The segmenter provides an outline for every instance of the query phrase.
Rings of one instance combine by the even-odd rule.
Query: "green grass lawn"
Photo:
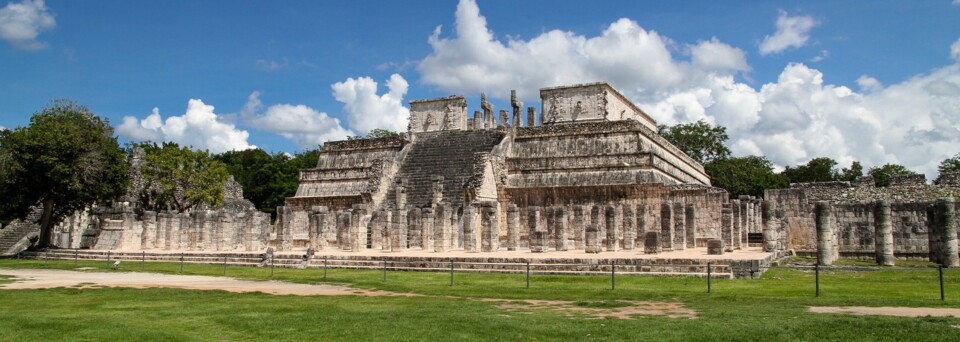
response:
[[[359,288],[418,293],[420,297],[304,297],[165,289],[100,289],[0,290],[0,340],[323,340],[424,340],[443,341],[466,340],[825,340],[948,340],[960,334],[960,318],[908,318],[814,314],[806,312],[808,306],[881,306],[960,307],[960,269],[945,270],[946,301],[941,301],[936,269],[865,271],[821,271],[821,297],[815,297],[813,271],[773,268],[760,279],[712,280],[712,293],[708,294],[705,278],[617,276],[615,290],[610,290],[610,276],[561,276],[533,275],[529,290],[523,274],[457,273],[451,288],[448,273],[389,272],[384,283],[383,272],[329,269],[326,282],[347,284]],[[507,311],[476,298],[567,300],[587,308],[618,308],[624,300],[678,301],[697,312],[697,319],[679,319],[654,316],[636,316],[631,320],[570,317],[548,310]],[[304,283],[324,283],[321,269],[296,270],[276,268],[272,279]],[[74,269],[74,261],[20,261],[0,259],[0,268],[31,268]],[[246,279],[270,279],[270,268],[229,267],[226,275]],[[107,262],[80,262],[79,267],[94,267],[103,272],[140,271],[140,263],[124,263],[120,270],[109,270]],[[186,264],[184,274],[222,275],[222,266]],[[179,273],[179,263],[146,263],[146,272]]]

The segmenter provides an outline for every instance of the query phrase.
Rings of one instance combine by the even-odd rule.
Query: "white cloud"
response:
[[[953,0],[952,4],[956,6],[960,6],[960,0]]]
[[[715,39],[691,44],[676,43],[627,19],[617,20],[597,37],[587,37],[571,32],[552,30],[527,40],[508,39],[505,43],[494,37],[473,0],[460,1],[456,15],[456,35],[450,38],[440,38],[439,27],[429,39],[434,51],[418,65],[422,82],[455,93],[490,91],[493,97],[505,98],[511,89],[518,89],[526,99],[535,98],[540,87],[608,80],[660,123],[673,124],[701,119],[727,127],[731,149],[738,155],[765,155],[778,166],[797,165],[820,156],[833,158],[845,166],[856,159],[868,167],[891,163],[900,163],[933,179],[939,161],[960,151],[960,62],[887,86],[866,74],[858,80],[859,92],[842,85],[826,84],[820,71],[799,63],[786,65],[777,80],[754,87],[736,80],[736,74],[750,70],[743,51]],[[673,55],[676,51],[689,54],[689,61]],[[950,47],[954,59],[960,46],[959,42]],[[783,27],[813,26],[813,18],[806,25],[792,24]]]
[[[246,124],[261,130],[272,132],[294,141],[303,148],[314,148],[328,141],[335,140],[343,140],[355,133],[342,127],[339,120],[304,105],[276,104],[263,110],[263,105],[259,98],[260,92],[253,92],[241,112]]]
[[[0,126],[0,131],[5,130],[6,130],[6,127],[5,127],[1,125]]]
[[[811,58],[810,60],[812,63],[816,63],[824,60],[828,58],[829,56],[829,51],[825,49],[823,49],[818,55]]]
[[[796,48],[804,46],[809,39],[809,34],[812,28],[818,24],[812,16],[789,16],[786,11],[780,10],[776,23],[777,30],[772,36],[768,35],[764,38],[759,47],[759,51],[763,56],[772,53],[778,53],[791,48]]]
[[[958,62],[960,62],[960,39],[959,39],[951,45],[950,54],[953,59]],[[956,0],[956,1],[960,1],[960,0]]]
[[[201,100],[190,99],[185,113],[181,116],[171,116],[163,120],[158,108],[153,109],[152,113],[142,119],[130,116],[125,116],[122,123],[117,127],[118,134],[134,140],[142,140],[174,142],[183,145],[208,150],[214,153],[219,153],[231,150],[242,150],[256,147],[247,143],[249,135],[246,131],[237,129],[234,125],[221,122],[214,111],[214,107],[204,104]]]
[[[285,57],[280,60],[276,60],[256,59],[256,66],[261,69],[268,71],[276,71],[289,67],[289,60]]]
[[[351,78],[332,85],[333,93],[336,100],[344,104],[344,108],[350,128],[361,133],[366,133],[373,129],[380,128],[395,131],[405,131],[408,125],[409,109],[403,106],[403,98],[408,89],[408,82],[401,76],[394,73],[386,83],[388,90],[384,95],[377,95],[378,83],[369,77]]]
[[[41,32],[55,28],[56,24],[53,14],[47,8],[43,0],[26,0],[20,3],[9,2],[5,7],[0,8],[0,37],[15,47],[24,50],[37,50],[46,47],[45,43],[41,42],[36,39]]]

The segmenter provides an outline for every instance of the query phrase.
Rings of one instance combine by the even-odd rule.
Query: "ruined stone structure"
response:
[[[879,264],[893,265],[895,259],[919,259],[928,260],[955,267],[958,256],[956,227],[960,222],[956,216],[957,204],[953,199],[960,194],[960,177],[956,174],[941,175],[935,184],[927,184],[924,175],[894,177],[888,187],[876,187],[871,177],[864,177],[854,182],[831,182],[792,184],[790,189],[770,189],[764,194],[767,201],[782,209],[789,234],[788,248],[803,254],[817,254],[821,264],[828,265],[839,257],[850,257],[876,259]]]
[[[469,118],[466,98],[459,96],[412,101],[408,132],[399,137],[338,141],[325,144],[315,168],[301,171],[299,190],[279,210],[275,244],[281,251],[312,247],[358,251],[365,249],[389,251],[415,250],[441,252],[456,250],[480,253],[524,249],[536,252],[579,250],[594,253],[634,249],[639,254],[707,247],[708,240],[725,238],[723,244],[730,252],[747,246],[749,233],[760,234],[764,226],[760,200],[748,197],[730,201],[726,191],[712,187],[703,167],[656,133],[656,122],[605,82],[541,89],[542,110],[537,121],[535,108],[528,108],[524,120],[521,102],[511,93],[511,110],[496,111],[482,93],[480,109]],[[783,250],[784,224],[772,225],[770,249]],[[727,226],[722,223],[724,209],[729,211]],[[659,240],[659,245],[651,245],[651,238]]]

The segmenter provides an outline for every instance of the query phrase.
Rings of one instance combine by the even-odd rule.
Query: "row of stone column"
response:
[[[960,266],[960,255],[958,255],[957,231],[955,213],[955,200],[950,196],[939,200],[928,207],[928,235],[930,260],[948,267]],[[820,201],[815,204],[815,220],[817,233],[818,265],[832,265],[839,257],[839,244],[837,240],[837,231],[834,207],[830,202]],[[875,234],[875,258],[878,264],[891,266],[895,264],[894,241],[894,233],[891,218],[891,204],[886,201],[879,201],[874,203],[874,209],[873,226]]]
[[[199,211],[188,213],[145,211],[137,221],[132,211],[120,212],[120,225],[123,229],[122,244],[113,247],[128,249],[155,250],[191,250],[228,251],[239,250],[252,251],[261,250],[266,244],[270,228],[269,215],[261,212]],[[103,213],[100,218],[101,227],[105,225],[112,213]]]

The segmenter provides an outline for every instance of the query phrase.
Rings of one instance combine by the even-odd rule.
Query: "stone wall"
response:
[[[410,116],[408,130],[410,132],[424,132],[467,129],[466,110],[467,104],[464,96],[449,96],[451,97],[433,99],[410,101]]]
[[[862,227],[871,225],[869,207],[879,200],[884,200],[891,203],[894,218],[892,222],[895,235],[904,237],[896,239],[896,248],[905,251],[921,248],[915,245],[924,238],[913,235],[925,235],[926,220],[925,208],[938,198],[960,195],[960,188],[954,180],[957,175],[948,175],[936,184],[927,184],[923,175],[892,178],[890,186],[878,188],[870,177],[864,177],[855,182],[832,182],[792,184],[790,189],[770,189],[765,192],[765,198],[773,202],[785,212],[791,234],[790,248],[800,251],[816,251],[817,241],[814,207],[817,201],[825,201],[837,206],[837,214],[841,221],[850,223],[838,227],[847,238],[845,247],[841,247],[841,252],[856,253],[857,239],[866,228]],[[918,250],[919,255],[927,252]],[[866,246],[866,240],[861,243]]]

